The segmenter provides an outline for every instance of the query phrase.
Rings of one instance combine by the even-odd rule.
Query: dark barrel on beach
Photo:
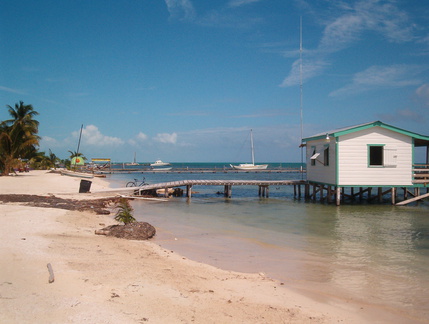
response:
[[[90,189],[92,182],[87,180],[81,180],[80,184],[79,193],[86,193],[90,191]]]

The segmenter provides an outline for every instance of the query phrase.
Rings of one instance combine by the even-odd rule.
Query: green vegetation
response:
[[[8,175],[15,170],[25,170],[26,168],[41,169],[45,169],[54,168],[61,164],[62,166],[70,168],[70,160],[60,160],[49,148],[49,155],[38,151],[40,138],[37,134],[39,129],[39,123],[35,118],[39,113],[35,111],[32,105],[26,105],[21,101],[13,106],[6,105],[11,118],[0,122],[0,171],[1,175]],[[81,153],[77,154],[86,160]],[[73,156],[77,153],[69,151]]]
[[[132,214],[133,210],[129,202],[126,198],[121,198],[117,204],[116,207],[118,209],[114,218],[116,221],[124,223],[125,225],[136,221]]]
[[[21,100],[19,104],[15,104],[15,107],[7,106],[11,119],[0,122],[0,168],[2,171],[2,175],[8,175],[15,168],[23,168],[23,160],[32,158],[37,155],[37,148],[39,144],[40,137],[37,135],[39,122],[33,118],[38,115],[31,105],[25,105]]]

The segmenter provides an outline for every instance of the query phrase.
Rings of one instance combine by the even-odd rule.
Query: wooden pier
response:
[[[177,188],[184,187],[186,190],[186,196],[191,199],[192,193],[192,188],[195,186],[221,186],[224,188],[223,195],[228,198],[232,198],[232,186],[258,186],[258,195],[261,197],[269,197],[269,186],[277,186],[294,185],[294,193],[301,192],[300,185],[303,185],[307,182],[303,180],[182,180],[180,181],[176,181],[153,184],[149,184],[142,186],[110,189],[99,191],[97,193],[104,192],[102,193],[114,192],[118,193],[123,192],[130,192],[138,195],[142,195],[142,193],[154,190],[163,189],[165,197],[168,197],[171,188]],[[298,186],[298,191],[296,190]]]
[[[223,193],[224,197],[231,198],[232,196],[232,186],[258,186],[258,195],[261,197],[269,197],[269,186],[277,186],[292,185],[296,186],[305,183],[305,181],[299,180],[273,180],[269,181],[253,180],[181,180],[183,181],[178,181],[155,184],[151,184],[139,187],[139,191],[141,192],[149,190],[164,189],[164,196],[168,198],[169,192],[168,188],[173,188],[186,187],[186,196],[191,199],[193,186],[222,186],[224,189]]]
[[[321,203],[334,203],[338,206],[347,199],[349,202],[357,201],[361,202],[366,201],[370,203],[374,201],[383,202],[383,196],[390,195],[392,205],[399,206],[427,198],[429,198],[428,187],[410,187],[412,188],[402,187],[398,188],[394,187],[339,187],[313,183],[306,180],[182,180],[153,184],[147,184],[143,186],[135,187],[116,188],[103,190],[95,193],[125,193],[133,196],[141,196],[151,191],[162,190],[164,197],[170,197],[172,190],[170,189],[184,188],[186,197],[192,198],[192,190],[194,186],[216,186],[223,187],[223,196],[227,198],[232,198],[232,190],[234,186],[251,186],[258,187],[258,196],[268,198],[270,186],[294,186],[294,197],[300,198],[303,197],[308,201],[315,201],[319,199]],[[398,202],[398,195],[400,190],[403,190],[403,200]],[[422,193],[420,189],[424,189],[427,193]],[[301,186],[304,188],[303,193]],[[217,192],[222,194],[222,191]]]

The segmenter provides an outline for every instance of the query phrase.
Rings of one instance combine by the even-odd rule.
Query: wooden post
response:
[[[382,201],[382,187],[378,187],[378,198],[380,204]]]
[[[340,206],[341,196],[341,187],[336,187],[336,206]]]
[[[395,205],[396,201],[396,188],[394,187],[393,186],[391,192],[393,193],[391,194],[392,198],[392,205]]]
[[[363,189],[364,188],[360,187],[359,196],[360,201],[362,201],[363,197]]]
[[[327,199],[328,203],[331,203],[332,201],[332,190],[330,184],[328,187]]]
[[[269,196],[269,186],[266,186],[266,198],[270,197]]]
[[[191,198],[192,192],[192,185],[187,185],[186,188],[187,191],[186,194],[188,198]]]
[[[298,197],[301,198],[301,186],[299,183],[298,188]]]
[[[232,197],[232,185],[225,185],[225,197],[230,198]]]
[[[168,189],[170,188],[166,187],[165,186],[165,190],[164,197],[167,198],[169,197],[169,190]]]
[[[416,187],[414,191],[415,191],[415,197],[420,196],[420,188]]]

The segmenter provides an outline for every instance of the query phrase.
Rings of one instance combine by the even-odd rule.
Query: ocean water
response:
[[[429,202],[400,207],[391,206],[388,202],[384,204],[344,204],[339,206],[310,202],[294,197],[292,186],[270,187],[270,198],[258,198],[258,188],[233,186],[231,200],[216,193],[224,187],[194,186],[191,201],[185,197],[171,198],[165,202],[132,201],[137,220],[149,222],[158,229],[154,241],[165,248],[173,250],[186,257],[225,269],[246,272],[261,272],[295,289],[303,289],[311,295],[321,298],[339,297],[343,300],[367,303],[404,317],[424,320],[429,318],[429,273]],[[153,183],[189,179],[301,179],[302,173],[225,173],[220,171],[212,173],[166,173],[116,174],[107,176],[113,187],[124,186],[127,181],[145,176],[147,183]]]

